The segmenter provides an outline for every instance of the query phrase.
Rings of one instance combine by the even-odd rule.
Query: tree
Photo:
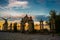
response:
[[[53,32],[56,31],[54,32],[59,33],[60,31],[60,15],[59,14],[57,15],[55,10],[51,10],[50,13],[49,23],[51,31]]]
[[[56,32],[59,33],[60,33],[60,16],[59,13],[56,17],[56,22],[55,25],[56,23],[55,27],[56,25],[55,29],[56,27]]]
[[[1,18],[5,21],[3,25],[4,29],[4,31],[7,31],[8,27],[8,21],[7,20],[11,18],[9,17],[10,18],[6,18],[0,17]]]
[[[49,25],[50,25],[50,30],[53,31],[55,30],[55,23],[56,15],[56,11],[55,10],[51,10],[50,13]]]

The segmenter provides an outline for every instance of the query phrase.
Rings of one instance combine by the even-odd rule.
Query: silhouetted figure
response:
[[[29,17],[28,24],[29,24],[29,28],[28,31],[30,32],[34,32],[34,20],[33,22],[32,17]]]
[[[22,19],[20,25],[21,23],[21,32],[24,32],[25,30],[25,24],[23,18]]]
[[[44,26],[43,28],[43,20],[41,18],[40,23],[40,30],[43,30]]]
[[[12,22],[10,25],[10,31],[12,31]]]
[[[22,17],[21,24],[21,32],[24,32],[25,30],[25,23],[29,23],[28,22],[29,17],[27,15],[26,13],[26,15],[23,19]]]
[[[21,32],[24,32],[25,30],[25,23],[28,23],[29,26],[27,27],[29,27],[28,30],[30,32],[34,31],[34,23],[32,19],[32,17],[28,17],[27,14],[23,19],[22,17],[21,24]]]
[[[17,32],[17,23],[14,23],[14,27],[13,25],[14,29],[14,32]]]
[[[29,18],[27,14],[26,15],[23,19],[24,19],[24,23],[28,22]]]
[[[3,25],[4,29],[4,31],[7,31],[8,29],[8,21],[6,21],[10,18],[5,19],[7,18],[0,17],[5,21]]]

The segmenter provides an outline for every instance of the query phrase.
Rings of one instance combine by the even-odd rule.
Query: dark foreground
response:
[[[7,32],[0,32],[0,40],[60,40],[60,36],[57,36],[56,33],[54,37],[51,36],[51,33],[50,35],[46,35],[36,34],[30,34],[18,33],[13,33],[9,32],[11,33]]]

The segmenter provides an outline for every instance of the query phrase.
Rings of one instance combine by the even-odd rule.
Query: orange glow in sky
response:
[[[39,30],[40,30],[40,27],[39,22],[34,22],[34,29]],[[3,25],[4,21],[0,21],[0,30],[4,29],[3,28]],[[25,23],[25,30],[28,30],[28,23]],[[20,30],[20,24],[18,22],[17,26],[17,30]],[[48,25],[46,26],[44,26],[44,28],[50,30]],[[9,27],[11,22],[8,22],[8,29],[10,29],[10,27]],[[12,29],[13,29],[13,25],[12,24]],[[44,24],[46,24],[45,21]],[[15,23],[11,23],[13,24]]]

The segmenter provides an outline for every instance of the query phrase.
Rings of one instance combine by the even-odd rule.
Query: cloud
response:
[[[23,16],[21,15],[25,13],[14,12],[16,11],[10,10],[5,10],[0,12],[0,17],[9,17],[20,18],[18,17],[22,18]]]
[[[9,11],[5,10],[7,11],[1,11],[0,14],[1,16],[0,17],[2,17],[7,18],[12,17],[8,20],[14,23],[15,22],[19,23],[21,20],[21,18],[25,17],[27,15],[25,13],[21,13],[13,11],[9,10],[11,11],[7,10]],[[32,17],[35,21],[35,16],[32,15]],[[31,15],[28,15],[29,18]]]
[[[28,1],[21,1],[13,0],[9,0],[9,3],[7,7],[10,8],[14,8],[12,7],[18,8],[19,7],[23,9],[28,8],[29,8],[28,5]]]
[[[21,13],[14,10],[13,7],[17,8],[18,10],[19,8],[24,9],[29,8],[28,5],[28,1],[24,0],[25,1],[18,0],[20,1],[16,0],[9,0],[8,3],[9,1],[8,5],[2,7],[1,5],[0,8],[0,17],[15,17],[15,18],[19,17],[23,17],[23,16],[25,13]],[[4,0],[6,1],[8,0]],[[23,15],[22,15],[22,14],[23,14]]]
[[[10,1],[4,0],[9,3],[6,4],[8,5],[2,6],[0,4],[0,9],[3,9],[3,7],[5,11],[5,9],[9,9],[9,10],[14,8],[15,6],[15,9],[20,9],[18,8],[23,9],[25,9],[30,8],[28,4],[29,4],[29,2],[25,0],[24,1],[18,0],[20,1],[16,0],[8,0]],[[6,3],[1,3],[4,4]]]

